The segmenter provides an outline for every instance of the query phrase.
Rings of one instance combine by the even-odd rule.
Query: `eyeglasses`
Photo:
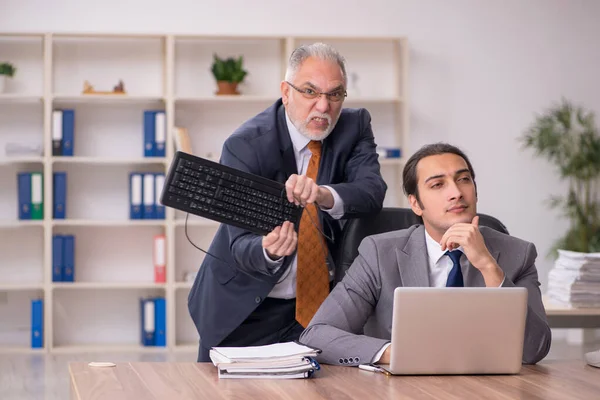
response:
[[[336,102],[343,100],[347,96],[347,92],[344,90],[338,90],[331,92],[319,92],[311,88],[300,89],[289,82],[284,81],[294,89],[303,95],[306,99],[315,99],[321,96],[321,95],[325,95],[329,101]]]

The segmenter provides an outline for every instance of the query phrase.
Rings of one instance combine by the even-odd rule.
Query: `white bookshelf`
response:
[[[187,309],[187,297],[192,283],[185,280],[196,273],[205,255],[187,241],[207,250],[219,223],[189,214],[186,233],[185,214],[167,207],[165,220],[129,220],[129,173],[134,172],[167,172],[174,152],[173,133],[176,126],[187,128],[196,155],[218,160],[223,142],[241,123],[271,105],[280,96],[279,87],[290,51],[299,44],[325,40],[337,47],[346,58],[350,84],[344,107],[368,107],[377,145],[401,148],[404,155],[408,152],[408,45],[405,38],[353,37],[224,36],[125,34],[16,34],[0,33],[0,59],[14,63],[18,73],[8,82],[6,93],[0,93],[0,275],[0,321],[0,352],[40,352],[61,353],[118,351],[137,352],[189,351],[194,359],[199,339]],[[139,297],[165,296],[167,307],[167,347],[141,347]],[[44,220],[19,221],[16,173],[42,171],[44,178]],[[244,55],[244,66],[249,72],[238,96],[216,96],[216,86],[210,69],[214,52],[223,57]],[[166,158],[143,157],[143,110],[165,109],[168,128]],[[75,235],[75,282],[52,282],[52,236],[58,233]],[[59,108],[75,109],[74,156],[52,156],[52,110]],[[404,205],[401,184],[402,159],[380,159],[388,189],[385,206]],[[37,297],[44,298],[44,348],[30,349],[30,300]],[[65,220],[53,220],[52,175],[59,171],[67,172],[67,203]],[[152,240],[158,233],[167,235],[167,283],[154,283]],[[121,79],[125,85],[126,95],[97,95],[81,94],[86,79],[97,90],[111,90]],[[41,148],[39,154],[7,156],[4,151],[9,142]],[[358,75],[358,88],[351,84]]]

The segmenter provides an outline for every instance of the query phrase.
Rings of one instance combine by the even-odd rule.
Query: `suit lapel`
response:
[[[334,138],[335,128],[334,130],[323,142],[321,153],[321,157],[320,161],[319,170],[317,178],[317,184],[322,185],[332,182],[333,170],[335,163],[333,162],[333,158],[336,153],[335,143],[333,139]]]
[[[282,162],[281,163],[286,179],[293,174],[297,174],[297,168],[292,144],[287,126],[285,114],[285,107],[281,104],[277,112],[277,130],[279,139]]]
[[[485,282],[482,275],[480,271],[476,268],[469,262],[468,264],[467,275],[465,278],[465,286],[470,287],[485,287]],[[499,262],[500,251],[492,247],[486,237],[486,227],[481,232],[488,250],[497,263]]]
[[[404,248],[396,248],[396,255],[403,287],[430,287],[427,256],[428,257],[425,240],[424,226],[422,225],[414,229]]]

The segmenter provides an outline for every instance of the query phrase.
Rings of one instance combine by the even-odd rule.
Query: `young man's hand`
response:
[[[450,227],[443,236],[440,242],[442,251],[455,249],[462,245],[465,255],[471,264],[481,272],[484,278],[486,285],[495,287],[499,286],[504,278],[504,274],[487,248],[478,226],[479,216],[475,216],[471,223],[458,223]]]

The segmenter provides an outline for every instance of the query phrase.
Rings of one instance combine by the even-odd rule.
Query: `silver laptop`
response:
[[[522,287],[500,288],[458,288],[400,287],[395,289],[393,311],[391,347],[391,363],[381,366],[393,374],[398,375],[488,374],[516,374],[521,370],[527,307],[527,289]]]

